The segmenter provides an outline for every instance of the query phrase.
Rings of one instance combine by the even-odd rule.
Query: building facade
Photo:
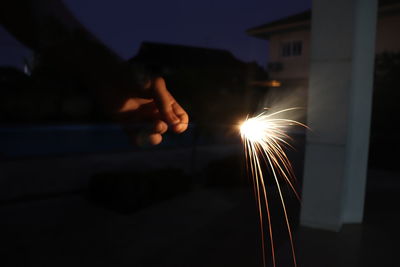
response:
[[[247,30],[247,34],[251,36],[269,41],[269,48],[268,71],[271,79],[281,82],[282,86],[289,86],[295,84],[306,86],[309,73],[310,51],[311,11],[309,10],[304,12],[259,26]],[[400,1],[396,0],[386,0],[379,3],[379,8],[376,38],[376,54],[381,54],[386,52],[393,53],[400,52],[400,36],[399,32],[400,26]]]

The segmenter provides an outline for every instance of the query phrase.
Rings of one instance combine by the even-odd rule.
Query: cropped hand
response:
[[[161,143],[163,134],[169,129],[176,133],[182,133],[187,129],[189,120],[188,116],[186,112],[169,92],[166,86],[165,79],[158,77],[148,81],[142,89],[135,95],[126,99],[123,103],[122,107],[117,111],[117,117],[122,124],[126,131],[137,145],[141,145],[147,143],[154,145]]]

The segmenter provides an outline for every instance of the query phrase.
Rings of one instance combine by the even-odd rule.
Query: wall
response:
[[[400,26],[400,17],[399,13],[394,15],[389,15],[379,18],[377,26],[376,51],[377,54],[387,51],[395,52],[396,51],[400,51],[400,36],[399,32]]]
[[[309,56],[310,36],[310,32],[307,30],[300,31],[281,33],[272,36],[270,40],[270,49],[269,56],[270,54],[269,62],[281,62],[283,65],[283,70],[279,72],[270,72],[271,79],[275,79],[279,80],[286,79],[307,79],[309,71]],[[302,55],[298,56],[282,57],[281,47],[282,43],[289,41],[303,41]]]
[[[269,41],[269,62],[281,62],[283,65],[283,70],[279,72],[270,72],[271,79],[277,80],[308,79],[309,71],[310,43],[310,30],[300,30],[302,31],[285,32],[272,35]],[[400,51],[400,36],[399,32],[400,26],[400,14],[386,14],[381,16],[380,17],[377,26],[376,46],[375,50],[377,54],[384,52],[393,52]],[[296,41],[299,40],[303,41],[303,52],[301,56],[283,57],[281,51],[281,44],[288,41]]]

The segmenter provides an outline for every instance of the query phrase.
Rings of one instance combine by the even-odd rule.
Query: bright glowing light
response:
[[[290,146],[289,142],[290,138],[286,132],[287,128],[294,125],[305,127],[305,125],[297,121],[278,117],[283,113],[296,109],[292,108],[268,114],[264,112],[255,117],[246,119],[240,126],[240,132],[244,145],[248,169],[252,178],[254,187],[254,191],[257,201],[262,239],[263,264],[266,266],[266,257],[264,231],[264,217],[263,210],[266,210],[268,230],[270,241],[272,260],[273,266],[276,266],[274,245],[269,204],[268,200],[266,184],[264,180],[264,174],[262,168],[264,162],[269,166],[271,175],[277,187],[285,218],[285,221],[290,241],[294,266],[297,266],[291,229],[281,188],[278,178],[284,179],[288,184],[298,199],[300,199],[294,187],[295,177],[291,164],[285,152],[285,147]]]
[[[267,122],[260,121],[259,119],[255,118],[250,118],[243,122],[240,128],[241,135],[245,137],[253,142],[262,142],[263,139],[266,135],[269,128],[269,123]]]

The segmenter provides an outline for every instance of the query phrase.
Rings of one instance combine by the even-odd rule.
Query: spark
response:
[[[280,118],[283,113],[297,109],[299,108],[290,108],[271,113],[265,111],[254,117],[248,118],[240,125],[240,132],[244,146],[246,159],[246,165],[253,181],[253,187],[256,199],[260,222],[261,238],[263,265],[266,266],[266,260],[264,220],[264,215],[263,210],[266,210],[266,215],[271,251],[272,263],[274,267],[276,266],[276,261],[274,243],[271,221],[270,205],[268,200],[266,184],[264,180],[264,174],[262,169],[263,163],[270,167],[272,177],[277,186],[279,196],[283,211],[291,247],[293,262],[294,266],[297,266],[295,251],[291,227],[287,213],[286,206],[279,181],[280,178],[286,181],[298,199],[300,198],[294,186],[295,178],[294,172],[290,162],[285,152],[285,147],[292,147],[288,141],[293,140],[286,134],[288,127],[293,126],[299,126],[307,128],[307,126],[295,120]]]

